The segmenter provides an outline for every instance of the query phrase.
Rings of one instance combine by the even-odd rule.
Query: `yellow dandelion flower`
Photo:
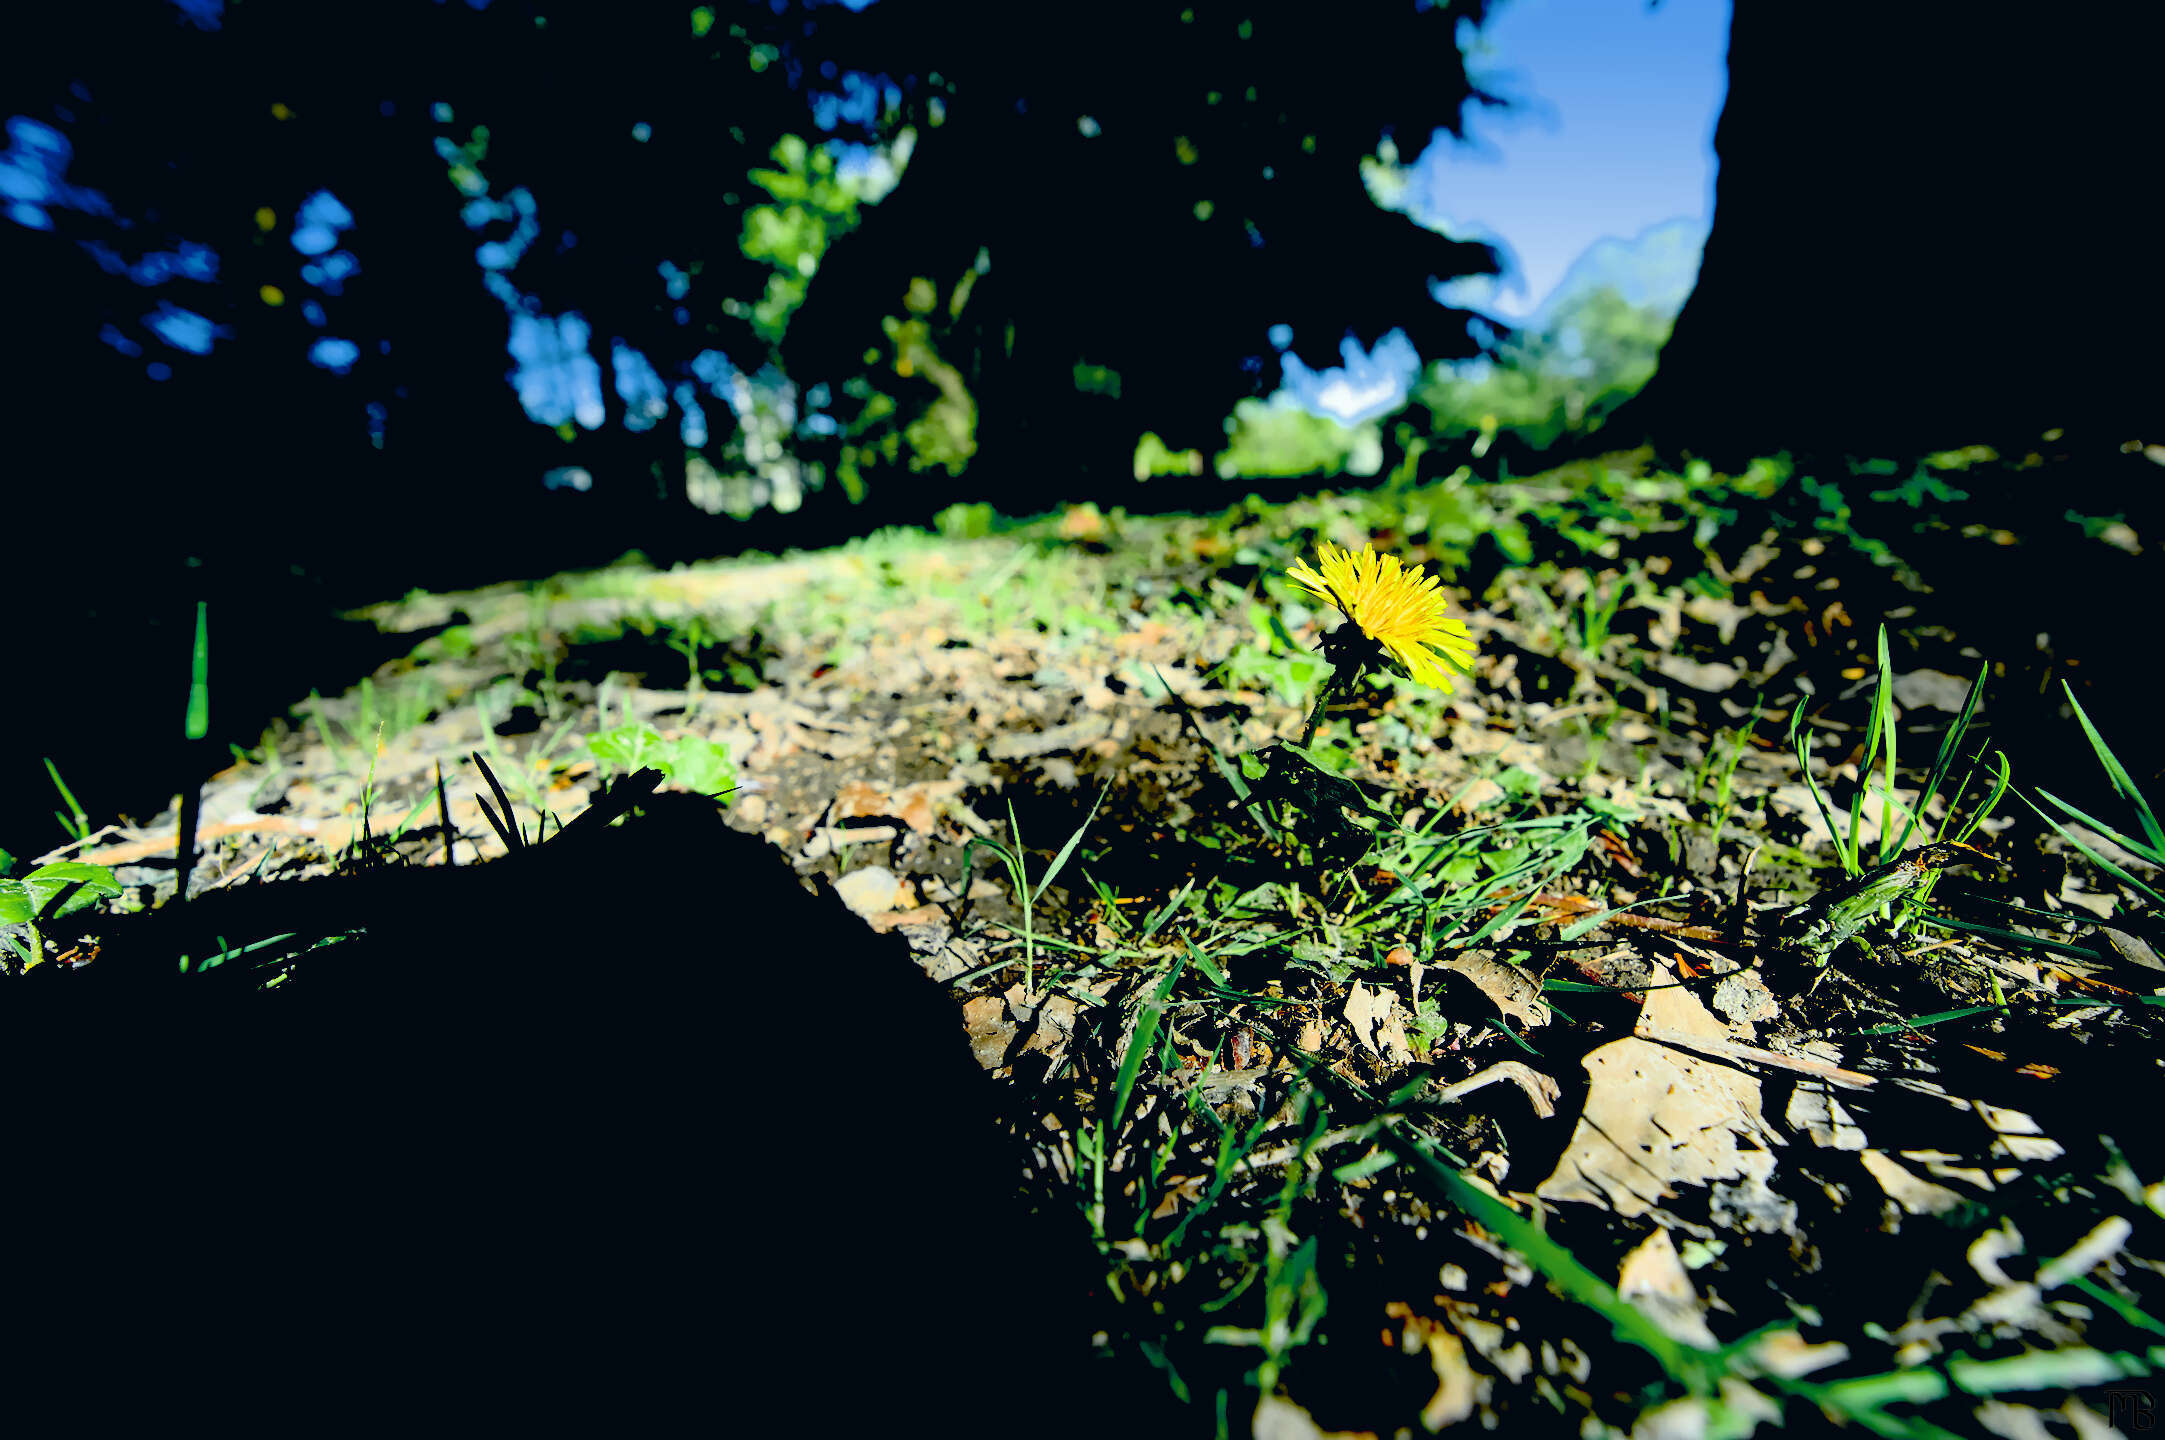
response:
[[[1323,541],[1319,545],[1320,573],[1300,559],[1286,573],[1299,586],[1342,611],[1359,631],[1397,661],[1414,680],[1439,688],[1450,689],[1452,669],[1471,678],[1475,647],[1465,624],[1447,613],[1445,596],[1437,579],[1424,574],[1421,566],[1405,567],[1397,556],[1379,555],[1367,544],[1356,553]]]

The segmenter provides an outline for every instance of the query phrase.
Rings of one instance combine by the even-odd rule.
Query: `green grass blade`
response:
[[[1117,1073],[1114,1098],[1106,1128],[1108,1142],[1121,1123],[1144,1057],[1153,1047],[1165,1004],[1187,962],[1186,956],[1175,956],[1153,997],[1145,1003]]]
[[[69,816],[63,822],[63,828],[79,841],[88,835],[87,813],[62,779],[51,757],[44,757],[44,764],[53,782],[69,809]]]
[[[1562,1295],[1593,1310],[1611,1323],[1617,1338],[1649,1353],[1669,1376],[1692,1393],[1709,1394],[1726,1368],[1720,1356],[1674,1339],[1622,1297],[1609,1284],[1527,1218],[1436,1159],[1428,1151],[1428,1140],[1410,1122],[1395,1116],[1385,1120],[1391,1133],[1406,1144],[1407,1158],[1444,1191],[1451,1203],[1487,1228],[1537,1270]]]
[[[1179,711],[1184,725],[1191,729],[1210,754],[1213,766],[1233,791],[1236,801],[1246,809],[1259,828],[1267,832],[1271,829],[1270,821],[1260,805],[1254,801],[1251,788],[1238,769],[1203,729],[1187,702],[1165,681],[1161,672],[1153,665],[1153,673]]]
[[[514,853],[523,849],[525,845],[523,834],[516,826],[511,805],[500,782],[478,752],[470,752],[470,757],[480,770],[501,808],[501,819],[484,798],[476,796],[485,816],[506,847],[507,851]]]
[[[2156,853],[2149,847],[2046,790],[2040,788],[2037,792],[2040,797],[2052,803],[2067,814],[2131,853],[2154,863],[2165,864],[2165,854]]]
[[[2138,879],[2091,847],[2073,832],[2023,797],[2025,803],[2059,834],[2104,870],[2150,899],[2153,904],[2165,905],[2165,895]]]
[[[1998,765],[1998,774],[1992,790],[1981,807],[1972,815],[1954,839],[1958,843],[1967,842],[1977,830],[1992,813],[2009,788],[2011,779],[2011,766],[2004,752],[1994,752]]]
[[[1136,943],[1139,947],[1147,944],[1181,907],[1195,886],[1195,881],[1192,876],[1181,886],[1161,909],[1147,921],[1138,936]]]
[[[1801,773],[1811,796],[1824,822],[1846,874],[1856,875],[1860,870],[1853,855],[1841,844],[1841,831],[1828,800],[1811,770],[1812,730],[1803,723],[1806,700],[1800,699],[1792,715],[1788,737],[1798,759]]]
[[[2018,949],[2032,947],[2094,963],[2110,963],[2112,958],[2098,951],[2056,939],[2025,934],[2000,927],[1933,913],[1926,918],[1930,924],[1965,933],[1977,934]]]
[[[1232,992],[1232,987],[1226,974],[1191,940],[1183,943],[1191,961],[1202,975],[1221,991]]]
[[[1880,1036],[1918,1030],[1930,1026],[1999,1010],[2002,1006],[1983,1004],[1950,1009],[1912,1018],[1907,1018],[1891,1023],[1866,1028],[1852,1033],[1861,1036]]]
[[[443,830],[444,862],[447,867],[455,867],[454,838],[455,831],[449,814],[447,797],[441,769],[441,763],[438,759],[434,764],[435,788],[440,820]]]
[[[1878,632],[1878,673],[1864,751],[1857,773],[1857,789],[1850,808],[1847,848],[1850,865],[1861,867],[1860,845],[1861,821],[1870,789],[1870,775],[1884,748],[1887,760],[1888,789],[1893,789],[1893,734],[1891,714],[1891,668],[1887,649],[1885,627],[1881,625]],[[1882,809],[1879,862],[1885,863],[1889,824]]]
[[[2068,685],[2063,680],[2063,687],[2078,719],[2117,791],[2136,808],[2144,830],[2154,850],[2165,855],[2165,834],[2147,801],[2089,719]]]
[[[207,601],[198,601],[191,664],[191,680],[184,724],[185,737],[192,741],[204,739],[209,730]]]
[[[1101,791],[1089,814],[1056,855],[1040,880],[1032,896],[1033,902],[1041,899],[1072,857],[1089,825],[1097,813],[1110,789],[1109,781]]]
[[[1987,661],[1980,669],[1956,718],[1948,728],[1911,817],[1895,847],[1895,853],[1900,853],[1905,847],[1912,830],[1952,771],[1961,745],[1980,702],[1989,668]]]

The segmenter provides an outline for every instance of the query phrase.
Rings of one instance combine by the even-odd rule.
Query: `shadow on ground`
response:
[[[240,887],[139,916],[100,921],[100,958],[81,970],[44,966],[19,982],[4,1022],[14,1170],[24,1181],[11,1309],[41,1325],[20,1373],[80,1384],[82,1413],[213,1404],[247,1431],[417,1418],[649,1426],[696,1414],[736,1434],[930,1429],[951,1434],[1095,1433],[1134,1405],[1129,1378],[1087,1361],[1092,1254],[1073,1212],[1031,1213],[1021,1196],[1021,1168],[946,996],[913,965],[907,947],[774,873],[771,852],[694,796],[654,795],[619,828],[587,823],[500,862],[457,870],[405,868],[311,882]],[[185,975],[175,959],[285,933],[354,936],[301,956],[273,989],[244,959]]]

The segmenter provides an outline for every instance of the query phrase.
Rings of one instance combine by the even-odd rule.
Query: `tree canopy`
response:
[[[130,468],[127,538],[143,554],[261,547],[229,518],[271,496],[316,547],[355,506],[395,519],[369,541],[368,564],[396,566],[398,554],[477,559],[480,534],[530,542],[529,507],[560,528],[571,514],[538,481],[585,494],[574,529],[594,544],[729,548],[726,537],[636,539],[688,497],[707,510],[796,505],[813,489],[947,499],[966,466],[977,495],[1099,493],[1129,478],[1138,436],[1216,451],[1235,402],[1276,385],[1281,324],[1304,355],[1403,327],[1430,357],[1472,353],[1463,316],[1432,302],[1433,282],[1492,263],[1485,246],[1455,243],[1371,203],[1362,161],[1396,135],[1415,148],[1477,101],[1457,44],[1487,0],[1331,12],[1179,0],[1047,18],[995,5],[766,3],[689,7],[391,4],[354,17],[300,4],[191,0],[96,13],[52,6],[26,21],[3,62],[12,103],[0,261],[27,283],[8,365],[47,474],[113,477],[91,438],[114,412],[193,477],[185,486]]]
[[[1049,27],[1043,14],[996,7],[874,5],[851,23],[795,41],[783,16],[762,29],[786,62],[879,76],[886,108],[857,125],[862,134],[907,125],[919,136],[904,184],[830,254],[784,347],[795,374],[840,379],[877,348],[887,364],[873,384],[911,394],[903,413],[922,413],[965,387],[976,407],[974,445],[993,471],[1026,466],[1039,483],[1095,489],[1127,474],[1137,431],[1147,427],[1175,448],[1218,446],[1235,401],[1275,389],[1279,365],[1270,327],[1289,326],[1295,352],[1328,364],[1349,331],[1369,343],[1398,327],[1429,357],[1473,354],[1464,316],[1433,302],[1434,283],[1495,265],[1487,246],[1454,242],[1374,204],[1363,184],[1363,161],[1394,134],[1417,148],[1435,129],[1460,130],[1466,102],[1489,100],[1467,80],[1456,29],[1481,20],[1486,0],[1326,11],[1207,2],[1100,7]],[[1118,398],[1129,424],[1110,424],[1107,401]],[[928,458],[956,459],[931,436]],[[895,320],[884,337],[868,317]]]

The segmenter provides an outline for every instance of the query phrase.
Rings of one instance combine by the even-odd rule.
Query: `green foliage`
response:
[[[1495,545],[1510,564],[1525,564],[1533,558],[1532,540],[1520,512],[1525,509],[1525,498],[1514,492],[1472,484],[1471,471],[1463,466],[1437,480],[1412,489],[1395,489],[1377,502],[1387,506],[1396,527],[1411,538],[1420,538],[1429,550],[1453,569],[1464,565],[1483,538]]]
[[[18,879],[0,879],[0,924],[18,925],[61,917],[87,907],[103,897],[119,894],[121,888],[108,867],[83,862],[63,861],[42,865]],[[72,886],[77,888],[54,907],[55,899]]]
[[[991,504],[984,502],[959,502],[943,509],[934,518],[935,532],[946,538],[959,540],[984,538],[994,533],[999,518]]]
[[[1502,343],[1491,360],[1433,366],[1412,398],[1431,413],[1434,432],[1446,440],[1509,431],[1536,448],[1545,448],[1565,435],[1590,432],[1652,377],[1673,321],[1661,308],[1634,306],[1611,286],[1591,290],[1547,320],[1538,330],[1518,332]]]
[[[1145,432],[1137,443],[1133,460],[1133,474],[1138,481],[1158,476],[1193,475],[1202,473],[1203,459],[1200,450],[1171,450],[1156,432]]]
[[[1570,617],[1571,640],[1577,650],[1598,660],[1606,645],[1614,619],[1624,600],[1634,587],[1631,573],[1616,575],[1613,582],[1592,583],[1590,576],[1587,590]]]
[[[1105,366],[1078,362],[1073,368],[1075,389],[1083,393],[1103,395],[1115,400],[1119,399],[1121,394],[1121,378],[1118,371]]]
[[[207,602],[198,601],[196,605],[195,630],[191,659],[191,682],[184,722],[184,734],[188,740],[201,740],[208,734],[209,722]]]
[[[1263,686],[1273,690],[1286,705],[1299,705],[1331,669],[1329,661],[1301,649],[1294,643],[1279,613],[1272,606],[1250,603],[1247,614],[1256,640],[1236,647],[1221,667],[1226,680],[1236,686]]]
[[[833,239],[857,226],[859,204],[866,198],[862,187],[838,176],[835,156],[824,146],[810,146],[802,136],[785,135],[771,150],[775,167],[750,170],[749,181],[768,195],[773,203],[750,206],[745,211],[740,243],[744,256],[772,267],[764,296],[747,307],[737,302],[763,341],[779,343]]]
[[[1343,473],[1371,477],[1382,469],[1383,456],[1379,428],[1374,422],[1350,429],[1334,420],[1309,413],[1282,392],[1268,402],[1252,398],[1239,401],[1228,425],[1228,446],[1216,459],[1216,472],[1223,477],[1273,477]]]
[[[1871,492],[1871,498],[1878,503],[1900,503],[1912,509],[1923,509],[1969,500],[1969,493],[1946,483],[1921,463],[1900,483],[1892,487]]]
[[[19,962],[18,973],[41,963],[44,957],[40,926],[119,894],[122,888],[111,870],[105,866],[79,861],[61,861],[42,865],[19,878],[0,878],[0,926],[23,927],[24,935],[0,934],[0,940]],[[13,859],[0,852],[11,868]]]
[[[932,323],[921,315],[906,319],[890,316],[882,319],[882,328],[894,350],[893,373],[905,379],[920,378],[935,390],[935,396],[902,426],[901,436],[907,447],[906,464],[913,473],[942,468],[951,476],[960,474],[976,451],[977,404],[960,370],[942,357]]]
[[[1798,488],[1803,495],[1816,503],[1817,511],[1811,518],[1812,527],[1822,533],[1844,539],[1856,550],[1871,557],[1878,564],[1890,564],[1893,560],[1892,550],[1884,541],[1864,535],[1856,529],[1854,508],[1847,498],[1842,481],[1804,474],[1798,478]]]
[[[835,472],[853,499],[861,499],[868,486],[868,471],[900,465],[914,475],[941,468],[950,476],[961,474],[977,451],[978,404],[969,379],[944,353],[963,344],[963,318],[977,279],[989,269],[988,257],[983,253],[944,293],[932,277],[913,276],[903,297],[905,314],[883,316],[878,324],[887,344],[863,351],[863,363],[869,368],[887,360],[887,377],[872,371],[847,378],[839,388],[850,405],[837,408],[845,417]]]
[[[736,775],[725,745],[693,735],[666,739],[649,725],[633,722],[588,736],[584,742],[605,772],[629,775],[643,768],[659,769],[670,782],[702,795],[720,796],[735,787]]]

